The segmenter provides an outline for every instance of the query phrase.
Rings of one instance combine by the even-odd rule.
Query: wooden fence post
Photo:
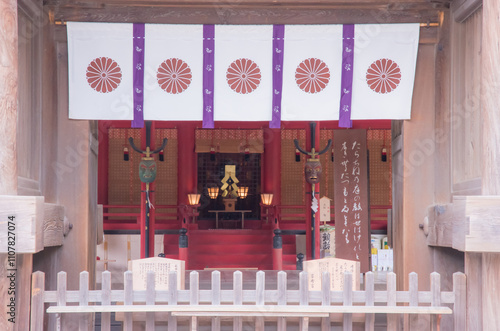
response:
[[[346,306],[352,306],[353,300],[352,296],[353,292],[352,287],[352,279],[353,275],[349,272],[345,272],[344,275],[343,298],[343,305]],[[343,330],[348,331],[352,331],[353,326],[352,321],[352,314],[350,313],[344,313],[343,316]]]
[[[286,272],[282,271],[281,271],[279,272],[278,273],[278,294],[277,305],[286,305],[287,303],[286,290],[287,292],[287,276]],[[277,330],[280,331],[286,331],[287,325],[286,318],[284,317],[278,317],[277,326]]]
[[[124,274],[124,305],[133,305],[133,275],[131,271],[126,271]],[[132,313],[128,312],[124,312],[124,330],[127,331],[132,331],[133,327],[132,317]]]
[[[454,331],[466,331],[466,278],[465,274],[460,272],[453,273],[453,281],[454,303],[453,311],[454,319]]]
[[[264,306],[265,304],[265,272],[261,270],[257,272],[256,277],[256,305],[260,306]],[[264,331],[265,326],[264,319],[263,317],[256,317],[255,320],[255,330],[258,331]]]
[[[365,304],[367,306],[374,306],[374,276],[373,272],[370,271],[365,274],[365,291],[366,295]],[[373,314],[366,314],[365,317],[365,331],[373,331],[374,329],[374,325],[375,315]]]
[[[66,304],[67,279],[67,273],[63,271],[62,271],[57,274],[57,305],[60,306],[65,306]],[[61,321],[62,317],[61,314],[57,314],[56,317],[56,326],[57,330],[61,330]]]
[[[171,305],[177,305],[178,303],[177,279],[177,275],[176,272],[175,272],[170,271],[168,277],[169,277],[168,288],[168,304]],[[177,317],[172,315],[173,314],[169,313],[168,322],[168,331],[177,331]]]
[[[432,307],[436,307],[441,306],[441,297],[440,278],[440,274],[436,272],[432,272],[430,276],[431,288],[431,305]],[[441,315],[432,314],[431,317],[431,331],[438,331],[440,322]]]
[[[233,304],[236,305],[242,305],[243,303],[243,285],[242,272],[240,271],[235,271],[233,274],[233,288],[234,300]],[[242,331],[242,317],[234,317],[233,320],[233,330],[238,331]]]
[[[388,272],[390,273],[387,273],[387,306],[396,306],[397,301],[396,292],[396,274],[392,272]],[[397,319],[398,315],[396,314],[388,314],[387,317],[387,330],[392,331],[396,331],[397,329]]]
[[[79,306],[88,306],[89,300],[89,274],[87,271],[83,271],[80,273],[79,292]],[[80,316],[79,323],[79,331],[88,331],[89,325],[89,314],[85,313]]]
[[[37,271],[32,274],[32,280],[31,303],[31,323],[30,327],[31,331],[43,331],[44,317],[44,294],[45,276],[43,272]]]
[[[307,272],[303,271],[299,273],[299,304],[302,306],[308,306],[309,304],[308,278],[308,276]],[[309,327],[309,317],[304,317],[300,318],[300,331],[307,331]]]
[[[409,275],[409,306],[418,306],[419,302],[418,295],[418,274],[412,271]],[[409,322],[409,329],[411,330],[415,330],[418,326],[418,318],[419,320],[418,314],[412,314],[408,316]]]
[[[199,305],[199,276],[198,272],[194,271],[193,270],[190,274],[190,305],[195,306]],[[191,317],[191,329],[192,331],[196,331],[198,328],[198,320],[196,316],[192,316],[194,317]]]
[[[107,270],[102,273],[102,284],[101,288],[102,292],[102,305],[111,305],[111,273]],[[107,312],[108,313],[101,313],[101,331],[111,331],[111,313]]]
[[[330,274],[327,272],[323,272],[321,276],[322,278],[321,284],[322,292],[322,305],[325,306],[330,306],[331,302],[331,298],[330,293],[331,289],[330,280]],[[322,317],[321,320],[321,331],[329,331],[331,328],[331,324],[330,317]]]
[[[221,276],[220,271],[213,271],[211,275],[211,282],[212,296],[211,294],[212,300],[212,305],[220,305],[221,303]],[[221,320],[220,317],[212,317],[212,323],[211,330],[216,331],[220,331],[221,323],[220,324]]]
[[[146,305],[155,305],[156,303],[155,276],[155,272],[151,270],[147,272],[146,285]],[[155,331],[155,312],[146,312],[146,331]]]

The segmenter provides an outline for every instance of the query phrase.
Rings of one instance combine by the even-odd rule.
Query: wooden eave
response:
[[[348,1],[334,0],[312,0],[296,1],[292,0],[282,1],[272,0],[211,1],[189,0],[168,1],[152,0],[142,1],[132,0],[84,1],[46,0],[44,4],[45,9],[51,11],[55,21],[122,22],[127,22],[185,24],[302,24],[395,23],[423,23],[438,22],[440,12],[449,8],[449,0],[401,0],[397,1],[363,0]]]

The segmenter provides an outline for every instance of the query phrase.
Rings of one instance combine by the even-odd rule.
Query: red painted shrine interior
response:
[[[167,257],[178,258],[178,232],[173,231],[183,227],[188,229],[190,258],[188,265],[189,269],[202,269],[206,267],[257,267],[261,269],[272,269],[271,249],[273,222],[283,231],[283,268],[294,268],[296,251],[295,246],[295,232],[305,232],[311,226],[310,197],[311,186],[305,182],[304,175],[305,154],[297,157],[293,140],[298,139],[301,147],[307,150],[311,148],[310,122],[282,122],[282,129],[268,129],[268,122],[215,122],[215,129],[201,129],[201,122],[152,122],[151,149],[157,148],[165,137],[169,139],[162,156],[156,153],[157,173],[155,182],[150,185],[150,197],[154,207],[150,214],[150,238],[154,240],[153,232],[165,234],[164,251]],[[108,233],[139,233],[141,229],[141,191],[145,190],[138,177],[138,165],[142,156],[130,147],[127,139],[132,136],[136,145],[146,150],[145,129],[130,129],[130,121],[99,121],[99,133],[98,202],[104,206],[104,230]],[[391,120],[378,121],[353,121],[353,129],[366,129],[369,159],[370,224],[373,233],[387,233],[387,211],[392,206],[391,159]],[[243,231],[240,214],[219,213],[217,225],[214,210],[224,210],[224,204],[220,192],[217,199],[209,199],[207,187],[221,186],[225,168],[227,164],[236,166],[237,185],[249,187],[248,197],[235,200],[235,210],[245,210]],[[329,150],[320,156],[323,172],[319,187],[320,197],[326,196],[332,199],[330,226],[334,224],[333,188],[333,162],[336,152]],[[323,149],[329,138],[333,140],[334,130],[339,130],[338,121],[325,121],[316,123],[316,151]],[[188,197],[192,192],[201,194],[199,206],[195,208],[189,206]],[[260,193],[273,193],[272,207],[263,206],[260,197]],[[239,254],[239,258],[226,256],[222,253],[229,251]],[[206,259],[218,259],[218,265],[209,264]],[[206,256],[208,249],[214,250],[214,257]],[[387,154],[386,162],[382,161],[383,148]],[[308,234],[306,247],[310,247],[311,239]],[[221,242],[226,243],[227,247],[217,246]],[[245,255],[248,250],[253,251],[252,255]],[[151,246],[149,257],[154,254]],[[128,162],[123,156],[128,153]]]

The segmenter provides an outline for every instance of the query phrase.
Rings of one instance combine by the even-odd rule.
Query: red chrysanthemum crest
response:
[[[259,86],[261,79],[261,73],[260,69],[256,63],[249,59],[241,58],[233,62],[228,68],[226,74],[226,79],[228,84],[231,89],[238,93],[243,94],[247,94],[253,92]]]
[[[397,63],[389,59],[379,59],[371,64],[367,71],[366,76],[366,80],[369,87],[374,91],[378,93],[385,94],[389,93],[396,89],[400,82],[402,77],[400,68]]]
[[[300,89],[307,93],[311,93],[312,94],[320,92],[328,85],[330,78],[330,71],[328,67],[322,60],[314,58],[308,58],[300,63],[297,68],[295,74],[295,79],[297,84]]]
[[[188,88],[192,80],[192,73],[190,68],[187,63],[180,59],[176,58],[170,58],[161,63],[157,71],[157,80],[160,87],[162,89],[168,93],[173,94],[177,94],[181,93]]]
[[[103,93],[107,93],[111,92],[116,89],[119,85],[122,78],[122,74],[120,66],[113,59],[106,57],[100,57],[95,59],[88,65],[86,73],[86,78],[88,83],[92,88],[98,92]]]

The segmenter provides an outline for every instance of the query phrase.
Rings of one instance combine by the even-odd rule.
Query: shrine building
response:
[[[333,257],[356,263],[354,299],[365,295],[368,274],[383,278],[381,286],[392,286],[392,271],[397,275],[393,289],[410,296],[393,306],[411,308],[415,286],[424,291],[442,291],[437,300],[427,292],[418,295],[427,306],[444,308],[416,317],[420,312],[387,312],[381,328],[426,330],[430,323],[446,330],[500,330],[499,304],[500,270],[500,97],[497,91],[500,81],[500,4],[493,0],[215,1],[148,1],[128,0],[80,2],[64,0],[7,0],[0,3],[0,137],[0,217],[0,279],[0,303],[3,307],[0,323],[7,330],[101,329],[101,312],[89,312],[85,323],[78,313],[50,312],[50,307],[79,301],[70,295],[55,298],[62,278],[69,290],[81,289],[81,272],[88,272],[88,291],[100,291],[110,276],[115,289],[127,287],[125,273],[134,261],[155,257],[180,260],[185,270],[199,272],[202,292],[212,270],[256,275],[249,281],[243,277],[242,292],[259,283],[259,271],[265,271],[269,284],[282,284],[277,271],[287,271],[289,288],[294,291],[305,263]],[[299,327],[324,330],[352,324],[364,329],[365,317],[356,319],[356,311],[331,313],[312,309],[304,315],[264,315],[222,315],[234,321],[234,330],[252,316],[248,329]],[[37,326],[35,279],[42,274],[45,305]],[[189,315],[190,329],[204,328],[203,319],[210,317],[214,331],[219,315]],[[196,282],[187,274],[178,281],[180,302]],[[169,312],[163,324],[172,330],[174,312]],[[273,292],[267,298],[280,307],[280,295]],[[116,311],[116,325],[130,325]],[[456,293],[463,272],[463,297]],[[179,311],[179,330],[187,326]],[[440,277],[440,288],[435,289],[434,277]],[[390,305],[389,289],[385,291],[385,302]],[[121,293],[117,305],[127,300]],[[311,302],[321,297],[310,294]]]

